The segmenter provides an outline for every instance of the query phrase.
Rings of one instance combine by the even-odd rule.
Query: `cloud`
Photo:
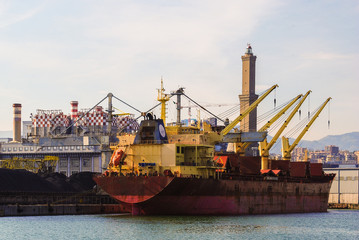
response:
[[[20,5],[15,4],[11,1],[3,1],[1,2],[0,3],[0,29],[4,28],[17,23],[23,21],[32,17],[41,11],[42,11],[46,4],[46,1],[41,2],[40,4],[35,7],[33,7],[27,8],[26,3],[21,2]]]
[[[90,107],[110,92],[139,109],[146,110],[153,106],[156,98],[156,91],[163,75],[165,87],[169,92],[183,85],[187,95],[197,101],[228,103],[237,103],[241,88],[241,57],[248,42],[252,43],[255,53],[258,57],[256,71],[257,93],[263,92],[276,82],[280,85],[277,95],[286,100],[309,88],[317,91],[316,96],[334,95],[329,91],[335,88],[333,82],[353,85],[357,84],[357,48],[349,43],[356,42],[342,26],[347,23],[353,30],[356,22],[350,14],[344,22],[341,18],[334,18],[321,2],[307,14],[308,8],[312,5],[273,0],[246,1],[242,0],[206,1],[181,0],[177,1],[156,0],[144,1],[115,0],[51,1],[36,0],[16,2],[0,0],[0,55],[1,87],[0,94],[5,99],[0,103],[1,108],[11,111],[11,103],[24,99],[24,112],[39,108],[61,108],[68,111],[70,100],[79,100],[82,107]],[[355,86],[344,92],[348,98],[355,94]],[[1,124],[2,129],[11,129],[11,124]],[[341,7],[342,15],[349,8]],[[316,24],[311,23],[317,19],[322,19]],[[336,77],[342,81],[333,81]],[[273,105],[269,96],[269,105]],[[339,96],[335,99],[345,99]]]
[[[77,14],[53,13],[56,9],[52,5],[47,8],[47,21],[53,23],[51,27],[39,28],[50,32],[39,32],[39,36],[31,35],[25,40],[4,38],[1,42],[0,51],[3,59],[15,69],[19,69],[28,76],[34,76],[36,82],[48,82],[50,75],[52,83],[70,83],[75,86],[79,84],[103,81],[104,85],[115,79],[133,79],[137,82],[150,83],[143,80],[144,76],[151,78],[151,73],[159,76],[171,73],[176,76],[170,80],[185,85],[186,79],[193,78],[214,83],[225,69],[230,59],[219,45],[225,45],[229,42],[243,41],[243,50],[251,34],[259,23],[265,18],[276,8],[278,1],[270,1],[258,0],[248,4],[244,1],[226,1],[222,2],[212,1],[181,1],[174,4],[163,2],[129,2],[108,1],[104,4],[97,4],[95,1],[88,5],[74,4],[72,11]],[[43,2],[34,8],[25,8],[15,11],[13,5],[8,5],[1,21],[6,15],[15,17],[1,25],[7,26],[30,18],[43,9],[47,2]],[[117,86],[122,84],[116,82],[112,85]]]
[[[80,19],[84,25],[93,27],[85,29],[85,33],[92,39],[113,39],[121,46],[125,53],[130,49],[132,54],[136,55],[138,54],[155,53],[160,56],[164,54],[170,54],[175,57],[195,59],[208,56],[212,54],[219,54],[220,49],[216,48],[216,44],[231,39],[247,39],[256,26],[264,16],[268,15],[276,5],[271,1],[255,1],[250,4],[245,4],[245,1],[226,1],[222,2],[214,1],[182,1],[180,5],[159,5],[142,3],[123,5],[119,4],[110,9],[108,8],[97,8],[91,9],[91,13],[84,18]]]

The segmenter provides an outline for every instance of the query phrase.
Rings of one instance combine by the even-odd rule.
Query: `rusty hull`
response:
[[[156,176],[147,177],[141,176],[133,176],[129,177],[121,176],[113,176],[109,177],[101,176],[96,176],[95,180],[97,184],[118,201],[126,204],[133,215],[237,215],[260,214],[296,213],[315,212],[327,212],[328,197],[333,176],[323,176],[319,178],[307,179],[294,179],[289,177],[277,178],[265,178],[261,176],[257,176],[234,179],[208,179]]]

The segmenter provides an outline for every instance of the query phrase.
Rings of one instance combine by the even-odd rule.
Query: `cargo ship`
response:
[[[119,143],[113,153],[108,169],[105,173],[94,177],[95,183],[111,196],[125,206],[126,210],[134,215],[238,215],[323,212],[327,211],[329,193],[332,181],[335,175],[324,174],[321,164],[306,162],[291,162],[287,160],[268,160],[264,163],[260,156],[247,156],[234,152],[218,151],[215,147],[223,142],[244,139],[244,133],[227,133],[229,129],[236,125],[236,121],[223,129],[214,128],[204,122],[202,126],[184,126],[180,124],[166,127],[163,118],[157,119],[149,113],[141,122],[138,132],[134,135],[124,134],[118,136]],[[252,105],[252,109],[256,106],[257,101]],[[239,120],[246,114],[242,113]]]

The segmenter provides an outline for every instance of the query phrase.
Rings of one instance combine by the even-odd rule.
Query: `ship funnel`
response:
[[[13,104],[14,115],[13,120],[13,141],[17,142],[21,142],[21,109],[22,105],[18,103],[14,103],[16,104]]]

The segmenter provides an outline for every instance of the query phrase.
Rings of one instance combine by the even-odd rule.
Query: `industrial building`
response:
[[[329,204],[359,204],[359,168],[354,167],[350,168],[328,168],[324,169],[325,173],[335,173],[336,175],[333,181],[330,192],[329,197]]]
[[[55,171],[69,176],[75,173],[86,171],[99,172],[106,168],[112,152],[110,145],[116,145],[117,141],[116,134],[120,133],[125,134],[137,130],[138,124],[132,115],[122,115],[118,116],[112,115],[112,94],[109,94],[109,110],[105,111],[102,106],[95,106],[89,110],[78,110],[78,101],[73,101],[70,103],[71,107],[71,114],[67,115],[61,110],[37,110],[36,114],[31,114],[31,122],[27,121],[21,122],[21,104],[17,103],[13,105],[14,110],[13,141],[9,142],[4,141],[0,143],[0,160],[19,159],[43,159],[47,156],[55,156],[59,158]],[[21,137],[21,124],[23,124],[23,131]]]

